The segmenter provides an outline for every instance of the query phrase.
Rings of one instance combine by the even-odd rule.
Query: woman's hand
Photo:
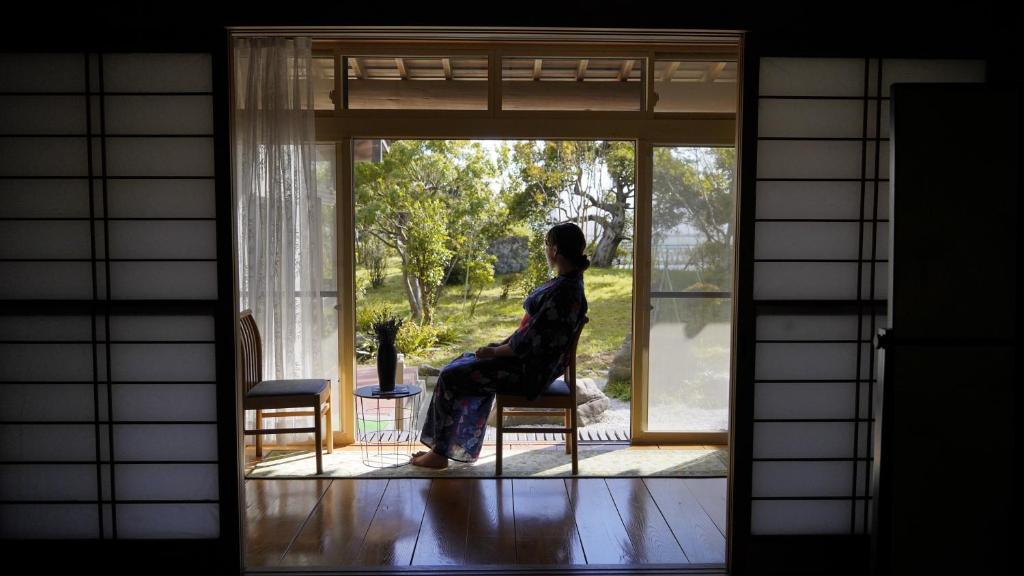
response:
[[[475,353],[476,357],[481,358],[489,358],[495,356],[493,344],[492,345],[481,347],[477,349]]]

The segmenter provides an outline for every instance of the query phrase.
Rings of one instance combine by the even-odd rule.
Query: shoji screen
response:
[[[216,538],[219,534],[214,306],[218,296],[215,234],[212,71],[209,54],[94,53],[86,54],[0,54],[0,494],[0,538]]]
[[[883,325],[886,312],[889,189],[888,100],[890,85],[895,82],[938,81],[984,81],[983,61],[761,58],[759,75],[757,168],[754,263],[754,299],[756,318],[754,425],[751,528],[753,534],[864,534],[869,501],[871,403],[876,372],[872,336]]]

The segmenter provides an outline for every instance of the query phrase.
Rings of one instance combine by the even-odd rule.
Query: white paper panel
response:
[[[118,522],[118,538],[217,538],[219,534],[219,513],[218,504],[122,504],[117,506]]]
[[[919,59],[884,59],[882,72],[883,96],[889,97],[891,84],[897,82],[985,82],[985,62],[981,60],[959,60]]]
[[[214,154],[212,137],[189,138],[158,138],[154,137],[134,138],[107,138],[107,175],[112,177],[125,176],[170,176],[201,177],[214,175]]]
[[[0,538],[23,539],[29,538],[48,539],[71,539],[98,538],[98,508],[96,504],[0,504]]]
[[[67,176],[84,177],[88,176],[87,152],[86,137],[7,138],[0,137],[0,176]]]
[[[112,374],[114,382],[148,381],[163,382],[188,381],[215,381],[214,344],[112,344],[111,352]]]
[[[889,223],[883,222],[873,224],[865,222],[864,226],[862,258],[870,261],[873,247],[872,243],[874,240],[874,259],[888,259],[888,253]],[[874,227],[874,234],[871,232]]]
[[[861,178],[862,143],[847,141],[822,141],[758,141],[757,160],[757,177],[762,178],[805,178],[812,179]]]
[[[212,66],[210,54],[175,54],[137,53],[135,54],[105,54],[103,58],[104,90],[110,92],[212,92]]]
[[[212,341],[214,337],[214,327],[213,318],[208,316],[114,316],[110,321],[112,339],[116,341],[133,340],[156,340],[165,341],[188,340],[203,340]]]
[[[6,424],[0,426],[0,461],[50,460],[55,461],[89,461],[95,458],[95,436],[93,424],[73,425],[16,425]]]
[[[879,197],[877,211],[877,218],[881,220],[889,219],[890,211],[889,193],[890,187],[890,183],[886,181],[881,182],[877,182]],[[873,202],[874,182],[871,182],[867,190],[865,210],[865,217],[871,219],[874,209]]]
[[[852,456],[854,423],[814,423],[800,422],[796,423],[758,422],[754,425],[754,458],[844,458]]]
[[[114,385],[114,412],[118,420],[139,421],[216,421],[216,384],[153,384],[151,385]]]
[[[883,100],[880,107],[882,114],[878,128],[882,139],[889,139],[890,129],[889,123],[890,119],[890,100]],[[879,107],[878,101],[868,101],[868,116],[869,120],[867,128],[867,138],[876,138],[876,111]]]
[[[887,299],[888,293],[888,268],[889,266],[887,262],[881,262],[874,265],[875,272],[874,285],[875,289],[873,298],[883,300]],[[864,263],[861,281],[862,285],[862,297],[866,300],[872,298],[871,290],[871,280],[870,273],[871,267],[870,263]],[[880,254],[880,257],[888,257],[888,254]]]
[[[211,218],[215,216],[214,190],[214,179],[173,179],[171,180],[113,180],[108,182],[108,206],[112,217],[152,217]]]
[[[762,315],[757,318],[756,337],[760,340],[832,340],[855,339],[857,330],[857,319],[853,316],[771,315]]]
[[[87,179],[77,180],[68,179],[50,180],[33,180],[1,179],[0,184],[0,217],[9,218],[70,217],[89,217],[88,196],[88,183]]]
[[[50,382],[55,381],[91,381],[93,377],[92,366],[92,352],[90,344],[0,344],[0,381]]]
[[[882,141],[878,142],[870,141],[866,143],[866,167],[865,178],[875,178],[875,149],[877,144],[880,151],[877,159],[878,165],[878,179],[887,180],[890,178],[890,146],[888,141]]]
[[[183,425],[115,425],[115,434],[114,445],[118,460],[138,461],[161,460],[217,460],[216,424],[185,424]]]
[[[758,343],[756,347],[755,378],[773,380],[800,379],[855,379],[857,348],[855,344],[835,343],[820,344],[792,343]]]
[[[155,499],[216,499],[219,493],[217,464],[175,464],[171,465],[151,464],[116,465],[118,498],[130,500]]]
[[[16,316],[0,315],[0,340],[90,340],[91,319],[87,316]]]
[[[94,413],[92,384],[52,384],[34,383],[16,385],[10,384],[0,385],[0,420],[9,421],[91,421]]]
[[[756,184],[757,195],[756,204],[757,218],[765,219],[782,218],[825,219],[855,219],[860,205],[860,182],[789,182],[763,181]]]
[[[88,262],[0,262],[0,298],[19,299],[67,299],[74,300],[92,298],[92,288]]]
[[[69,258],[86,259],[92,257],[89,247],[90,235],[90,223],[82,221],[0,221],[0,258],[37,259]]]
[[[856,299],[857,263],[786,263],[754,263],[754,299]]]
[[[0,96],[0,134],[60,134],[83,135],[86,131],[86,121],[85,96]]]
[[[858,257],[857,246],[859,238],[857,223],[821,222],[758,222],[755,226],[755,259],[854,259]]]
[[[22,53],[2,53],[0,57],[0,92],[79,92],[85,89],[84,57],[80,54],[44,54]]]
[[[755,419],[795,419],[800,418],[815,419],[834,418],[854,418],[856,386],[853,382],[793,383],[758,382],[755,387]]]
[[[106,134],[213,134],[213,111],[212,96],[204,95],[180,96],[108,96],[105,101]]]
[[[216,262],[115,262],[111,263],[112,297],[118,299],[215,299],[217,295],[216,274]]]
[[[756,497],[804,497],[813,496],[824,497],[828,496],[848,497],[852,495],[853,469],[853,462],[811,461],[813,462],[753,462],[753,483],[752,494]],[[865,466],[858,466],[857,495],[863,495],[864,489]]]
[[[831,96],[864,97],[864,59],[816,58],[760,58],[759,94],[773,96]]]
[[[95,499],[97,495],[96,482],[96,468],[95,464],[69,465],[0,465],[0,492],[6,499],[29,500]]]
[[[807,99],[795,100],[761,99],[759,103],[758,122],[758,137],[839,138],[859,138],[863,135],[864,101],[850,100],[813,100]]]
[[[114,221],[109,224],[110,234],[110,253],[112,258],[158,259],[163,258],[216,258],[216,227],[214,221]]]
[[[807,501],[753,501],[752,506],[751,529],[752,534],[764,535],[775,534],[840,534],[849,533],[850,525],[850,516],[853,507],[849,501],[837,500],[811,500]]]

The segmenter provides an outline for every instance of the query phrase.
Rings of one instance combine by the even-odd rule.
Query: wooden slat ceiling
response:
[[[604,82],[640,82],[642,73],[642,62],[636,59],[594,58],[539,58],[507,57],[502,59],[503,81]],[[369,56],[348,59],[348,78],[352,80],[389,80],[486,81],[488,60],[484,57],[461,57],[441,58],[411,57],[405,58]],[[692,61],[660,61],[655,62],[655,82],[665,81],[689,83],[734,83],[736,79],[736,62]],[[316,75],[322,78],[334,78],[331,57],[315,59]]]

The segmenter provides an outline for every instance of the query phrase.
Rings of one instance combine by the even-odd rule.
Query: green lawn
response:
[[[614,355],[631,329],[632,305],[632,270],[591,268],[584,275],[586,295],[588,301],[590,322],[584,330],[579,345],[577,361],[581,374],[604,375]],[[512,290],[506,300],[500,300],[502,276],[497,276],[493,285],[482,293],[474,315],[469,317],[470,301],[464,303],[460,287],[448,286],[434,314],[435,321],[457,326],[460,339],[455,345],[429,351],[423,355],[408,357],[406,363],[426,363],[439,368],[463,351],[471,351],[490,342],[502,340],[516,329],[523,314],[522,302],[523,296]],[[385,302],[391,304],[404,316],[409,317],[409,307],[401,286],[401,277],[396,257],[389,261],[387,277],[382,287],[369,289],[365,297],[359,299],[356,307]]]

